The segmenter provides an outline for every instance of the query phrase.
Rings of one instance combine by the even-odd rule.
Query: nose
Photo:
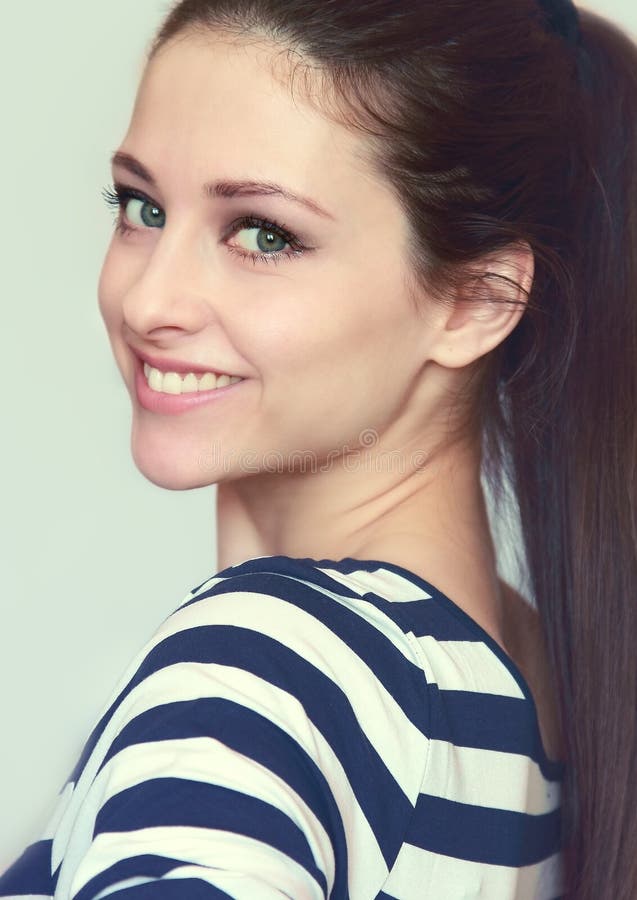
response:
[[[211,268],[201,237],[186,225],[179,228],[164,228],[152,244],[152,249],[138,249],[138,267],[125,292],[122,304],[122,313],[125,325],[141,339],[156,340],[178,336],[178,332],[193,333],[205,328],[216,316],[209,301],[211,290]]]

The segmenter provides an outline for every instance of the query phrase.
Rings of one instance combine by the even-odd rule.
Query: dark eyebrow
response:
[[[118,151],[113,154],[111,158],[111,166],[118,166],[137,176],[154,188],[158,187],[157,186],[155,179],[146,168],[134,157],[128,154]]]
[[[221,180],[203,185],[203,194],[208,197],[231,198],[242,196],[275,195],[280,196],[287,200],[303,205],[319,216],[335,221],[335,217],[328,212],[311,199],[294,193],[274,183],[249,180]],[[157,188],[157,181],[145,166],[130,154],[118,151],[114,153],[111,159],[111,165],[120,167],[142,179],[153,188]]]

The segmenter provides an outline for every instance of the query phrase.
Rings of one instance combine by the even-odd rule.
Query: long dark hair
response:
[[[445,303],[461,290],[492,290],[494,282],[475,277],[473,264],[509,245],[527,242],[534,254],[535,272],[524,315],[507,339],[483,359],[472,385],[471,409],[484,437],[484,468],[497,496],[506,477],[517,497],[533,601],[539,610],[558,696],[567,767],[562,789],[562,841],[566,897],[570,900],[628,900],[637,897],[637,526],[636,505],[637,433],[635,407],[637,392],[637,48],[621,30],[592,12],[580,10],[580,45],[575,45],[556,30],[543,4],[532,0],[262,0],[184,0],[172,10],[151,46],[149,59],[183,29],[223,29],[236,36],[266,37],[291,52],[298,73],[325,79],[319,100],[335,116],[367,135],[376,171],[393,186],[411,227],[410,260],[417,285]]]

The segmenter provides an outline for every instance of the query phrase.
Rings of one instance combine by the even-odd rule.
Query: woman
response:
[[[113,159],[116,228],[100,279],[99,302],[115,358],[132,399],[132,456],[147,479],[172,490],[218,484],[218,572],[193,590],[132,663],[96,726],[45,835],[0,880],[0,895],[69,898],[460,898],[628,898],[637,895],[635,786],[637,677],[634,662],[636,555],[634,398],[637,378],[636,50],[627,37],[600,18],[563,3],[262,0],[185,0],[172,10],[152,46],[127,134]],[[480,479],[486,471],[496,492],[509,478],[516,492],[536,609],[499,578]]]

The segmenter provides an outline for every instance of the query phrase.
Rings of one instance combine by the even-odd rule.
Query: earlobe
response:
[[[429,357],[442,366],[457,368],[468,365],[488,353],[505,340],[518,324],[525,311],[532,284],[534,263],[532,249],[525,243],[507,251],[501,252],[496,259],[483,260],[481,264],[482,271],[477,274],[475,264],[472,268],[473,273],[466,281],[462,293],[453,305],[446,308],[448,312],[434,345],[429,347]]]

